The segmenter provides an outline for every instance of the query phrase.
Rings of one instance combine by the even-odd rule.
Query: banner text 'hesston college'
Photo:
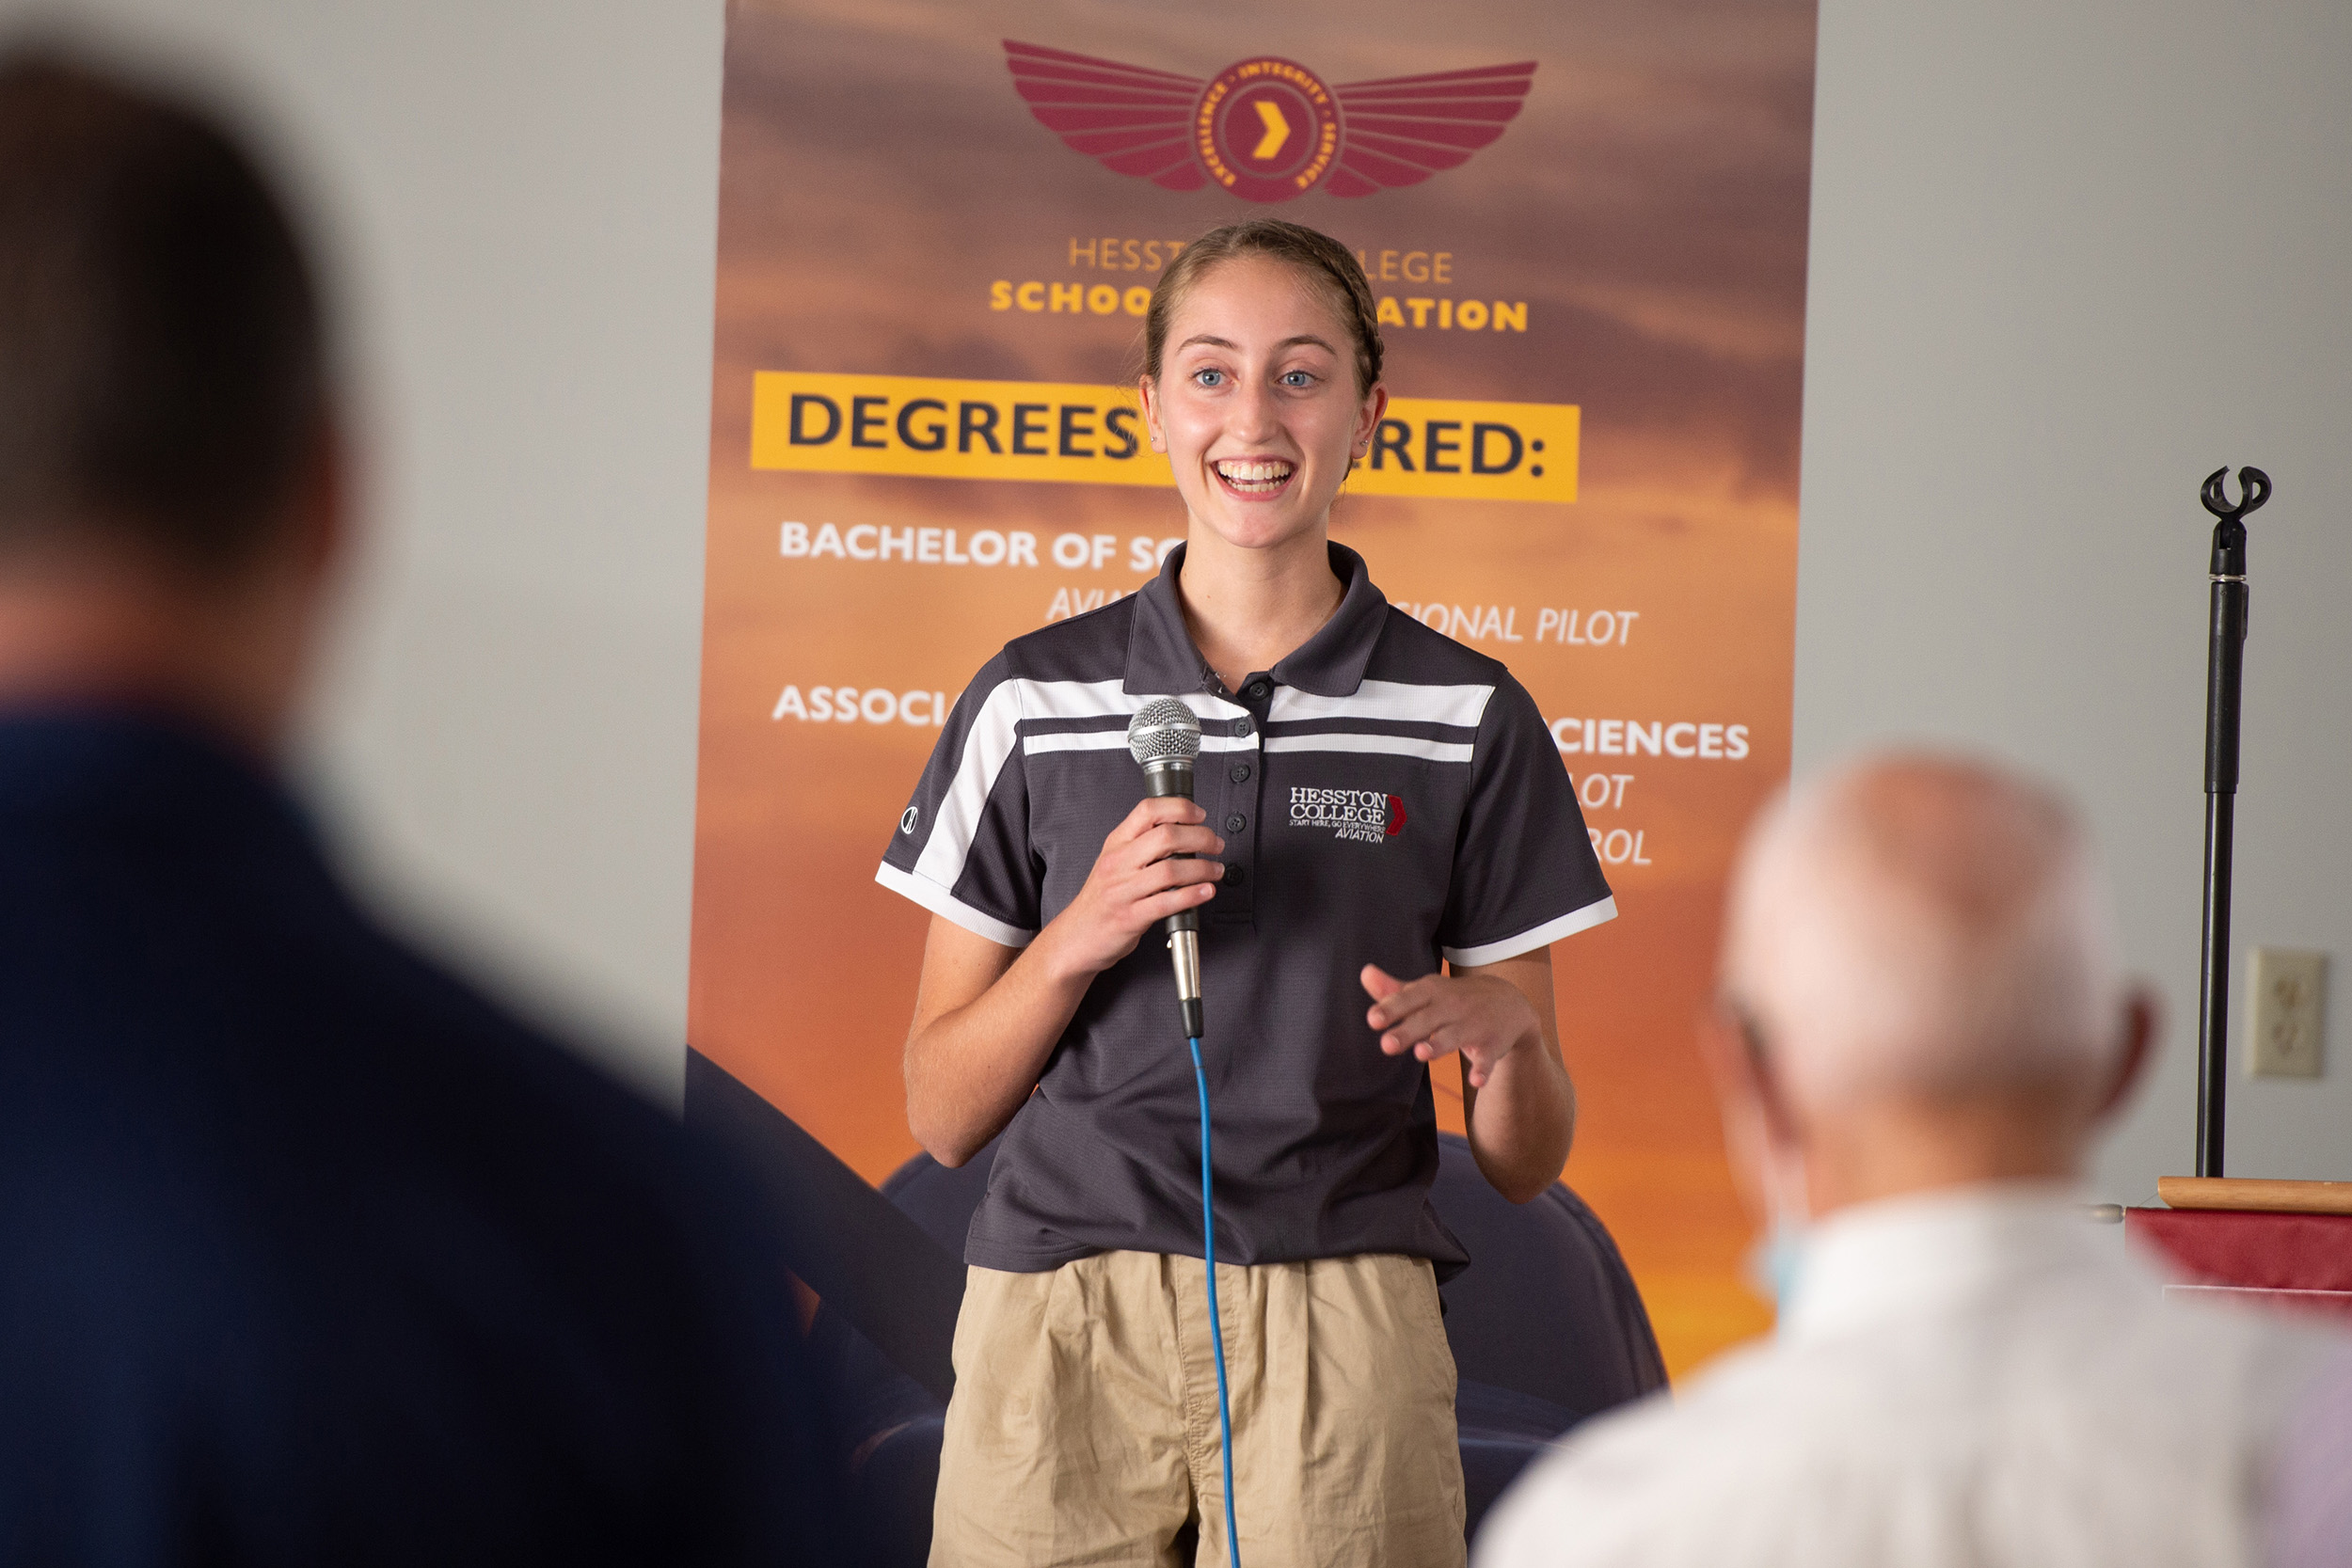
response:
[[[1151,452],[1134,389],[1111,386],[759,371],[755,375],[750,465],[756,469],[1168,486],[1172,483],[1167,461]],[[1345,482],[1350,494],[1571,503],[1576,499],[1581,410],[1576,405],[1392,398],[1370,454]]]

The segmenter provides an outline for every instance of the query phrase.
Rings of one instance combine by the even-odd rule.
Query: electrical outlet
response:
[[[2322,1072],[2321,1051],[2327,964],[2325,953],[2258,947],[2249,950],[2248,1037],[2248,1076],[2318,1078]]]

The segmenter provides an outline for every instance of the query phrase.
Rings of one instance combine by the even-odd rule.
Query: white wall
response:
[[[2328,1076],[2319,1082],[2231,1080],[2229,1170],[2240,1175],[2352,1179],[2352,8],[2336,4],[1978,0],[1963,6],[1828,0],[1821,20],[1800,572],[1796,750],[1800,770],[1862,743],[1909,736],[1971,743],[2026,761],[2083,797],[2108,857],[2130,960],[2163,987],[2171,1021],[2155,1080],[2104,1153],[2098,1184],[2115,1201],[2152,1201],[2155,1176],[2192,1171],[2208,540],[2197,485],[2223,463],[2265,467],[2278,496],[2251,520],[2252,619],[2247,668],[2235,926],[2238,942],[2318,948],[2337,955]]]
[[[1964,740],[2025,759],[2082,793],[2109,851],[2132,960],[2165,986],[2174,1022],[2158,1078],[2102,1164],[2108,1196],[2145,1199],[2158,1173],[2189,1169],[2200,853],[2206,471],[2250,460],[2274,473],[2280,496],[2255,521],[2238,911],[2241,938],[2352,954],[2352,833],[2339,828],[2352,773],[2352,621],[2334,601],[2352,565],[2352,11],[2334,4],[1830,0],[1822,13],[1798,656],[1799,766],[1887,736]],[[684,1011],[722,9],[718,0],[417,0],[372,8],[291,0],[87,0],[62,13],[195,54],[278,131],[340,265],[371,448],[373,540],[317,734],[332,809],[366,870],[466,963],[600,1034],[608,1055],[659,1093],[675,1094]],[[2233,1170],[2352,1179],[2352,1035],[2338,1025],[2321,1084],[2233,1082]]]

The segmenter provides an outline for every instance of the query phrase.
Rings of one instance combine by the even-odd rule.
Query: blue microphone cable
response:
[[[1187,1037],[1200,1108],[1201,1181],[1207,1291],[1210,1310],[1220,1422],[1225,1521],[1231,1568],[1241,1568],[1233,1498],[1232,1419],[1217,1290],[1212,1174],[1212,1137],[1208,1089],[1198,1036]]]
[[[1198,908],[1189,908],[1168,917],[1165,923],[1184,1031],[1187,1039],[1199,1095],[1200,1117],[1201,1195],[1207,1297],[1210,1311],[1220,1426],[1225,1522],[1231,1568],[1241,1568],[1233,1497],[1232,1429],[1216,1275],[1210,1100],[1200,1043],[1206,1025],[1200,986],[1200,919]],[[1150,797],[1192,799],[1194,764],[1201,747],[1200,721],[1182,700],[1171,696],[1148,701],[1130,720],[1126,736],[1130,753],[1144,771]]]

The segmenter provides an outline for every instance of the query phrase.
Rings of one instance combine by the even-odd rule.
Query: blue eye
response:
[[[1221,384],[1224,372],[1215,369],[1205,369],[1195,372],[1194,378],[1198,384],[1205,388]]]
[[[1302,388],[1311,385],[1313,380],[1311,373],[1301,370],[1295,370],[1285,373],[1280,378],[1281,384],[1295,388]]]

